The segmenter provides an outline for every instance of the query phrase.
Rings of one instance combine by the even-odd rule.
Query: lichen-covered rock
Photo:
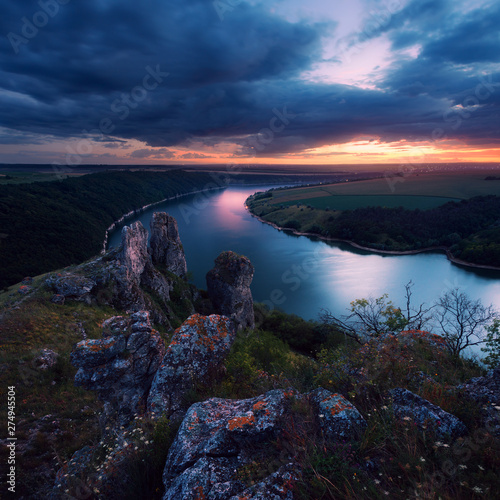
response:
[[[123,317],[115,317],[106,321],[104,325],[103,339],[90,339],[79,342],[71,354],[71,362],[79,368],[75,378],[75,384],[90,390],[95,390],[105,403],[105,420],[111,423],[115,420],[121,425],[126,425],[137,412],[138,406],[145,401],[154,376],[165,352],[164,344],[158,333],[152,329],[147,310],[133,314],[127,319]]]
[[[247,328],[254,328],[255,324],[253,305],[253,301],[250,286],[253,278],[254,270],[253,266],[248,258],[237,254],[231,251],[227,251],[220,254],[215,261],[215,267],[207,273],[206,279],[207,283],[207,292],[214,306],[219,313],[229,317],[234,321],[238,329]]]
[[[93,494],[92,490],[86,482],[81,479],[82,473],[91,464],[95,450],[93,446],[87,446],[75,452],[69,461],[57,472],[53,493],[50,497],[51,500],[54,500],[71,496],[66,493],[73,495],[77,498],[90,498]]]
[[[96,282],[94,280],[84,276],[69,274],[62,275],[54,275],[46,280],[46,284],[54,290],[56,294],[61,295],[67,299],[82,301],[89,303],[92,292],[96,286]]]
[[[58,354],[54,351],[50,349],[44,348],[35,356],[32,363],[35,368],[44,371],[55,366],[58,358]]]
[[[293,500],[293,488],[299,477],[296,464],[291,463],[281,467],[275,472],[260,482],[254,485],[235,496],[231,497],[230,500],[282,500]]]
[[[64,295],[58,294],[54,294],[51,299],[51,302],[58,305],[64,305],[65,301],[65,299]]]
[[[398,388],[388,391],[392,399],[394,414],[397,419],[402,420],[410,420],[416,423],[418,427],[422,429],[427,428],[431,429],[440,437],[457,437],[466,434],[467,430],[465,426],[458,418],[442,409],[438,406],[403,388]]]
[[[131,276],[139,279],[144,270],[149,257],[147,246],[148,237],[148,233],[140,221],[138,221],[128,226],[124,226],[122,230],[122,247],[120,257],[122,263],[128,270]]]
[[[287,410],[289,398],[293,395],[293,391],[273,390],[261,396],[244,400],[232,400],[213,398],[191,406],[184,419],[169,452],[163,475],[165,490],[164,500],[182,498],[203,498],[228,499],[244,491],[245,487],[236,477],[235,473],[238,468],[252,461],[252,454],[256,444],[274,439],[282,430],[280,423],[283,415]],[[269,483],[269,489],[274,485],[272,479]],[[255,498],[274,498],[265,496]]]
[[[180,475],[173,479],[164,495],[163,500],[198,500],[203,498],[218,499],[227,499],[241,491],[245,486],[235,479],[235,471],[239,464],[237,457],[201,457],[197,462],[187,469]]]
[[[496,368],[488,371],[484,377],[476,377],[456,387],[465,393],[466,396],[478,403],[481,410],[482,425],[490,432],[495,435],[500,436],[500,368]]]
[[[150,250],[153,264],[158,265],[164,265],[167,270],[180,277],[185,277],[187,273],[187,267],[184,252],[179,235],[177,223],[173,217],[164,212],[158,212],[153,214],[150,225],[151,229]]]
[[[347,400],[342,395],[332,393],[324,388],[319,388],[308,394],[309,399],[316,413],[321,426],[325,434],[328,439],[343,440],[349,440],[359,438],[365,430],[367,426],[366,422],[357,409]]]
[[[500,367],[488,371],[485,376],[473,378],[465,383],[458,386],[458,388],[464,390],[471,398],[482,402],[493,403],[500,406]]]
[[[182,418],[185,408],[185,395],[198,384],[203,384],[217,377],[222,371],[224,367],[224,361],[235,339],[235,334],[233,326],[228,318],[219,315],[203,316],[196,314],[191,316],[176,330],[169,346],[153,381],[148,399],[148,409],[158,417],[165,413],[171,418]]]

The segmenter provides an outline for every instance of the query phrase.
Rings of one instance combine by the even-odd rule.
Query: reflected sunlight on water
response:
[[[195,285],[206,288],[205,276],[219,253],[224,250],[231,250],[248,256],[256,269],[251,289],[255,300],[307,318],[316,318],[321,308],[328,308],[337,314],[344,313],[352,300],[367,296],[379,297],[386,292],[396,305],[404,299],[404,285],[412,279],[415,304],[432,302],[448,289],[459,287],[473,298],[500,306],[500,272],[470,270],[450,263],[442,253],[427,253],[405,256],[383,256],[356,249],[345,244],[328,243],[312,238],[295,236],[283,231],[278,231],[252,217],[244,208],[244,201],[250,194],[268,189],[273,186],[231,187],[221,192],[207,193],[201,207],[188,218],[184,216],[186,207],[200,206],[189,197],[159,205],[128,221],[140,220],[146,228],[154,211],[167,211],[177,219],[189,269],[193,273]],[[119,244],[120,233],[119,229],[110,236],[110,247]],[[280,291],[278,303],[271,300],[273,291]]]

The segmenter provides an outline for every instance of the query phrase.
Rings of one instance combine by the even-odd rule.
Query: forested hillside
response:
[[[209,184],[214,185],[213,179],[207,174],[177,170],[169,172],[106,172],[53,182],[0,186],[0,288],[19,282],[25,275],[35,275],[85,260],[101,251],[106,229],[124,214],[148,204],[173,196],[201,189]]]

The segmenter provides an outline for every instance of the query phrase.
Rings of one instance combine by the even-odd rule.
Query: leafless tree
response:
[[[441,331],[435,333],[439,333],[444,337],[447,347],[452,354],[458,356],[465,348],[484,342],[486,328],[498,314],[491,305],[487,307],[482,304],[480,300],[473,300],[458,288],[445,292],[437,301],[434,316],[438,327]]]
[[[420,304],[417,308],[412,307],[412,300],[411,298],[413,294],[412,289],[414,285],[413,281],[411,279],[405,286],[405,308],[402,312],[407,322],[406,327],[408,329],[423,330],[432,319],[432,311],[436,305],[426,307],[425,303]]]

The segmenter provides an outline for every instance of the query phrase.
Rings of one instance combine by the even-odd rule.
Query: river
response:
[[[346,244],[331,243],[303,236],[298,237],[275,229],[251,216],[244,206],[245,198],[257,191],[263,191],[273,186],[260,185],[230,187],[222,191],[213,191],[185,197],[158,205],[128,219],[125,224],[140,220],[147,229],[153,212],[166,211],[177,219],[181,239],[185,250],[188,268],[192,274],[192,281],[200,288],[206,288],[205,276],[220,252],[229,249],[249,257],[255,268],[252,290],[254,300],[301,316],[306,319],[317,319],[320,308],[326,308],[337,314],[344,314],[351,301],[357,298],[372,296],[377,298],[386,292],[394,303],[403,305],[404,285],[412,279],[414,304],[431,303],[447,290],[458,287],[474,299],[480,299],[486,305],[500,306],[500,272],[467,268],[451,263],[443,253],[426,253],[400,256],[376,254],[356,249]],[[120,244],[120,227],[110,234],[109,247]]]

